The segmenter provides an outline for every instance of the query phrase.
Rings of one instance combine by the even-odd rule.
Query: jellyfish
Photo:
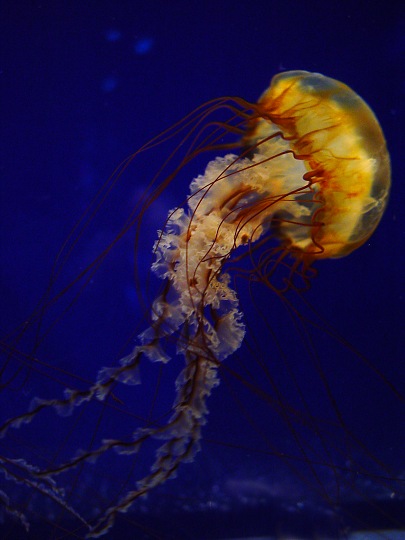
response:
[[[85,449],[57,453],[46,462],[23,456],[1,456],[3,477],[9,482],[31,488],[73,516],[92,538],[108,533],[118,517],[126,514],[144,497],[176,476],[181,465],[193,461],[201,448],[204,429],[208,421],[209,398],[220,384],[222,374],[232,371],[232,361],[249,333],[241,305],[237,283],[258,284],[270,290],[296,322],[305,319],[289,299],[290,292],[302,297],[316,274],[314,264],[318,260],[344,257],[364,244],[376,228],[387,206],[390,184],[390,161],[383,134],[374,113],[352,89],[340,82],[316,73],[292,71],[278,74],[255,105],[238,98],[220,98],[202,106],[125,160],[107,183],[66,242],[54,268],[48,290],[27,323],[2,344],[7,360],[36,366],[38,349],[58,318],[43,332],[44,314],[51,312],[61,299],[73,295],[61,311],[68,311],[116,244],[132,230],[137,254],[147,220],[146,214],[180,175],[206,152],[219,154],[207,164],[204,172],[193,179],[181,203],[170,209],[154,240],[151,273],[162,284],[150,305],[141,276],[136,276],[140,301],[147,324],[137,335],[132,349],[115,366],[101,367],[94,382],[66,387],[63,397],[35,398],[27,411],[11,416],[0,428],[2,439],[30,427],[44,414],[55,413],[62,420],[81,415],[80,411],[94,402],[113,408],[123,405],[118,389],[127,388],[136,397],[148,365],[158,366],[158,372],[175,361],[174,394],[168,413],[153,417],[154,396],[148,414],[125,436],[94,437]],[[132,163],[155,148],[160,148],[175,138],[179,141],[150,183],[113,241],[74,279],[53,291],[73,250],[112,189]],[[137,457],[144,450],[153,456],[147,470],[131,485],[126,485],[95,515],[82,517],[71,496],[83,467],[100,462],[108,454]],[[275,407],[279,409],[294,437],[299,440],[298,429],[290,425],[297,412],[276,399]],[[2,498],[6,510],[28,528],[28,516],[4,494]],[[36,328],[35,348],[26,356],[20,344],[28,328]],[[57,480],[67,474],[72,474],[70,489],[63,489]],[[307,423],[317,433],[317,423],[303,415],[298,421]],[[355,447],[362,444],[347,429],[345,435]],[[271,371],[272,358],[267,358],[267,370]],[[390,382],[384,380],[394,393],[399,393]],[[337,424],[340,420],[338,408],[334,407]]]

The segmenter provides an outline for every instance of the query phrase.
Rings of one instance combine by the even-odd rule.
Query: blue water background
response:
[[[114,168],[146,141],[207,100],[223,95],[238,96],[254,102],[278,71],[300,69],[319,72],[347,83],[367,101],[383,126],[392,160],[392,189],[389,206],[377,231],[363,247],[346,259],[322,262],[308,298],[333,328],[398,385],[404,380],[404,173],[404,19],[394,2],[195,1],[171,2],[153,1],[107,2],[2,2],[0,27],[1,51],[1,141],[0,156],[1,178],[1,266],[1,329],[4,336],[29,316],[47,285],[54,258],[72,227]],[[127,337],[140,321],[133,271],[132,239],[127,238],[121,251],[111,257],[108,278],[100,271],[86,290],[91,311],[78,313],[63,324],[63,341],[58,342],[58,332],[52,333],[42,354],[62,368],[92,381],[101,365],[117,359]],[[344,414],[364,419],[364,429],[386,460],[399,468],[402,444],[386,448],[385,429],[393,442],[403,436],[403,417],[393,405],[369,416],[362,408],[374,391],[378,402],[386,396],[378,378],[362,383],[364,366],[350,370],[350,362],[338,362],[338,354],[351,356],[343,346],[321,335],[318,346],[335,366],[327,376],[341,381],[336,390]],[[215,460],[224,450],[204,441],[200,461],[183,467],[184,473],[168,485],[173,498],[187,492],[187,506],[209,512],[209,492],[215,496],[225,485],[233,497],[236,490],[248,499],[269,491],[277,500],[278,492],[270,487],[269,473],[258,463],[256,471],[242,451],[233,453],[231,466],[225,471]],[[143,160],[141,172],[134,167],[126,172],[125,189],[116,192],[116,199],[97,224],[98,229],[88,231],[71,260],[69,272],[76,275],[117,233],[121,218],[142,194],[148,179],[147,165]],[[235,442],[248,448],[255,445],[244,437],[243,422],[229,401],[221,399],[221,386],[209,405],[213,418],[209,439]],[[151,243],[168,210],[185,198],[189,179],[184,178],[184,192],[168,190],[154,222],[147,223],[147,233],[140,243],[140,283],[150,274]],[[49,380],[42,387],[36,378],[25,386],[27,404],[33,396],[51,393]],[[269,318],[277,329],[279,304],[269,294]],[[193,538],[193,519],[178,532],[178,538]],[[291,353],[298,373],[305,377],[299,363],[300,340]],[[38,441],[47,436],[47,425],[37,422]],[[14,406],[8,395],[2,407],[12,414]],[[187,474],[196,484],[193,500]],[[282,335],[295,330],[284,325],[279,331]],[[279,487],[280,497],[290,485]],[[194,172],[202,172],[203,160]],[[54,382],[55,393],[62,389]]]

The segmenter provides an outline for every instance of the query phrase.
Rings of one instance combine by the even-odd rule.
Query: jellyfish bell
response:
[[[274,77],[271,85],[258,102],[266,116],[253,121],[253,128],[248,138],[248,144],[255,141],[265,140],[275,125],[282,129],[283,138],[289,141],[296,158],[303,160],[307,171],[304,178],[310,180],[310,189],[321,198],[316,218],[319,223],[311,233],[311,246],[299,239],[295,246],[302,251],[315,253],[317,258],[341,257],[350,253],[366,241],[378,225],[387,203],[390,183],[390,162],[382,131],[373,113],[363,100],[344,84],[319,74],[295,71],[283,73]]]
[[[260,483],[233,473],[223,483],[248,493],[285,497],[286,485],[301,499],[307,491],[297,487],[297,480],[317,494],[315,501],[327,500],[329,510],[351,490],[368,498],[368,490],[353,478],[356,474],[373,480],[380,489],[398,489],[399,480],[346,424],[313,342],[312,327],[321,330],[345,349],[344,340],[306,305],[302,292],[310,286],[316,259],[344,257],[362,245],[375,230],[387,204],[390,181],[389,158],[381,128],[369,107],[346,85],[322,75],[298,71],[278,74],[256,105],[237,98],[222,98],[203,105],[124,161],[72,231],[56,261],[47,290],[27,323],[4,341],[4,357],[14,371],[10,381],[25,373],[22,387],[38,375],[51,382],[66,380],[64,394],[37,397],[27,409],[5,418],[0,431],[5,448],[2,470],[5,480],[25,492],[25,498],[4,498],[6,511],[26,525],[39,496],[57,508],[49,519],[57,527],[65,527],[61,514],[77,522],[76,535],[102,536],[120,519],[131,521],[131,513],[155,492],[162,494],[184,464],[198,459],[206,445],[213,445],[219,464],[224,447],[231,446],[224,431],[233,431],[227,416],[237,412],[245,422],[237,428],[235,450],[260,455]],[[119,243],[132,235],[138,257],[135,269],[139,307],[144,315],[143,328],[132,337],[132,346],[117,364],[99,368],[93,382],[59,369],[41,359],[49,339],[64,319],[77,311],[81,297]],[[160,152],[166,144],[173,145],[111,242],[73,278],[64,276],[74,253],[96,221],[119,183],[154,151]],[[194,161],[207,153],[215,154],[203,173],[196,177],[159,225],[152,249],[151,275],[146,278],[139,269],[144,262],[143,238],[148,236],[157,205],[163,203]],[[317,390],[329,408],[316,414],[288,357],[295,344],[309,358],[315,381],[307,392]],[[67,425],[52,452],[38,451],[35,428],[42,421]],[[273,297],[291,321],[295,343],[281,343],[268,312]],[[210,429],[209,409],[224,425],[223,440],[203,437]],[[391,395],[399,395],[392,383],[376,373],[376,377]],[[254,318],[247,318],[242,301],[254,303]],[[272,463],[274,480],[264,472],[266,458]],[[98,500],[91,509],[77,500],[89,500],[90,496]],[[29,332],[34,333],[34,346],[25,352]],[[235,409],[225,406],[220,393],[224,391]],[[15,443],[30,432],[31,443]],[[228,509],[229,501],[220,489],[223,507]],[[352,510],[345,508],[342,520],[351,518]],[[290,480],[278,489],[286,470]],[[14,397],[12,383],[5,383],[5,389]],[[273,295],[263,300],[266,287]],[[84,438],[80,425],[91,435]],[[367,455],[368,466],[358,456]]]

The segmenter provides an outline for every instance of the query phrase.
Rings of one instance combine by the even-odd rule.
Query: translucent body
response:
[[[312,218],[320,225],[311,231],[311,238],[302,239],[301,234],[290,230],[285,233],[292,245],[308,253],[316,253],[317,258],[340,257],[350,253],[366,241],[378,225],[387,203],[390,184],[390,162],[383,134],[375,115],[363,100],[345,84],[322,75],[299,71],[291,71],[275,76],[270,87],[260,98],[259,104],[265,113],[265,118],[254,121],[246,142],[250,145],[265,138],[277,129],[281,129],[283,136],[289,140],[292,150],[299,159],[303,159],[312,190],[317,194],[322,207]]]
[[[140,385],[145,359],[163,366],[174,356],[181,356],[183,363],[176,376],[174,401],[168,413],[155,419],[151,412],[122,439],[106,435],[92,441],[88,448],[68,457],[53,457],[49,466],[38,466],[23,457],[17,462],[31,486],[56,501],[90,529],[90,536],[100,536],[109,530],[118,514],[126,513],[138,499],[175,476],[180,465],[193,460],[200,447],[202,428],[207,421],[209,395],[220,382],[219,366],[240,347],[246,335],[246,326],[234,280],[235,272],[265,285],[283,300],[286,292],[296,289],[296,277],[307,287],[312,274],[310,266],[316,258],[340,257],[349,253],[366,241],[377,225],[386,205],[390,182],[389,159],[381,129],[367,105],[345,85],[321,75],[304,72],[289,72],[277,76],[256,105],[241,101],[219,101],[208,110],[215,113],[222,108],[232,110],[232,121],[214,123],[213,143],[205,134],[203,126],[197,136],[187,135],[179,144],[176,151],[192,138],[191,147],[175,171],[156,186],[153,182],[134,219],[138,240],[142,230],[144,215],[187,162],[204,150],[220,150],[220,137],[234,133],[243,138],[241,154],[228,153],[209,162],[204,173],[192,180],[186,201],[170,211],[154,245],[152,270],[164,285],[150,308],[150,325],[138,335],[135,347],[117,366],[100,369],[96,381],[85,389],[67,388],[63,399],[36,399],[28,412],[4,422],[1,433],[30,422],[47,409],[55,409],[61,416],[74,415],[78,407],[93,401],[105,402],[113,399],[119,385]],[[53,477],[78,470],[88,462],[95,461],[112,451],[125,456],[139,453],[153,443],[152,465],[138,477],[135,484],[120,490],[96,517],[79,517],[72,503],[65,501]],[[197,126],[205,121],[207,114],[204,109],[193,123]],[[47,299],[39,311],[41,318],[53,301]],[[10,506],[10,511],[26,523],[25,515]],[[281,283],[274,277],[280,269],[283,274]],[[11,472],[5,468],[7,480],[13,479]],[[251,261],[250,269],[244,266],[245,259]],[[54,297],[62,297],[70,286]]]

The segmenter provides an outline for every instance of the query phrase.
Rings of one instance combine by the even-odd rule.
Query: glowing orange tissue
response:
[[[257,143],[263,153],[274,153],[271,142],[260,143],[275,131],[279,130],[298,160],[302,160],[306,171],[303,177],[309,181],[308,186],[314,194],[315,210],[310,219],[314,226],[307,238],[302,239],[298,231],[290,232],[291,246],[320,257],[340,257],[348,254],[365,242],[377,226],[387,203],[390,184],[390,162],[383,134],[375,115],[363,100],[345,84],[319,74],[315,74],[302,71],[293,71],[280,74],[274,77],[271,85],[260,98],[259,104],[263,117],[253,120],[251,131],[247,138],[248,144]]]

